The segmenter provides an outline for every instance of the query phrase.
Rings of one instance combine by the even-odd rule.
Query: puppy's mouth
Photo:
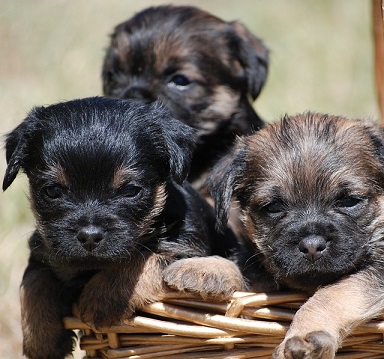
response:
[[[343,276],[350,274],[358,270],[363,264],[367,254],[364,246],[358,246],[357,242],[350,241],[347,245],[345,239],[335,237],[329,238],[316,234],[311,234],[301,239],[298,243],[292,244],[283,248],[276,249],[268,262],[268,265],[274,274],[277,281],[285,284],[290,287],[308,291],[312,291],[321,286],[329,284],[337,280]]]
[[[45,248],[43,251],[45,259],[54,265],[72,266],[90,269],[96,269],[112,264],[129,262],[137,256],[146,251],[151,250],[151,246],[150,239],[145,238],[146,241],[131,233],[130,229],[116,229],[110,228],[106,231],[103,227],[91,224],[83,227],[76,231],[53,231],[42,236]]]

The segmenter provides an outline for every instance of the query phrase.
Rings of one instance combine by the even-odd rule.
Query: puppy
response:
[[[157,103],[147,105],[138,102],[98,98],[88,98],[34,109],[24,121],[6,137],[6,155],[8,164],[3,184],[4,190],[10,186],[19,171],[23,170],[29,179],[32,208],[36,218],[37,226],[29,241],[30,259],[21,284],[21,304],[24,354],[29,358],[63,358],[71,353],[73,333],[63,328],[62,317],[70,315],[72,304],[77,301],[82,319],[99,327],[110,326],[131,315],[135,309],[160,298],[165,289],[162,270],[179,259],[217,254],[225,255],[232,245],[231,233],[227,232],[228,236],[218,235],[214,229],[214,215],[210,206],[185,182],[194,145],[192,128],[172,118],[164,108]],[[211,285],[209,280],[195,282],[192,289],[179,277],[175,283],[168,279],[171,287],[200,292],[204,295],[222,298],[243,287],[242,276],[233,263],[218,257],[208,257],[207,262],[220,267]],[[205,267],[196,271],[196,278],[204,277]]]
[[[197,144],[193,157],[188,179],[202,194],[207,195],[205,182],[207,174],[215,162],[226,153],[238,135],[247,134],[263,126],[263,122],[253,109],[250,100],[256,100],[266,80],[268,65],[268,52],[261,40],[254,36],[239,22],[226,22],[195,7],[183,6],[160,6],[148,8],[140,12],[127,21],[116,26],[111,37],[111,42],[106,54],[102,71],[103,91],[106,96],[123,99],[133,98],[148,102],[160,98],[176,118],[197,129]]]
[[[372,123],[316,113],[307,113],[291,117],[285,117],[281,121],[270,125],[251,136],[239,140],[232,153],[215,167],[210,184],[215,201],[219,226],[224,226],[227,220],[232,195],[239,203],[242,213],[244,245],[238,258],[243,271],[254,291],[285,289],[300,289],[313,295],[297,313],[283,343],[275,351],[274,358],[333,358],[344,337],[357,325],[379,315],[384,307],[384,131]]]

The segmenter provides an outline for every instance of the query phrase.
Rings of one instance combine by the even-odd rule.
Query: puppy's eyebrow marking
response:
[[[47,172],[47,175],[55,182],[64,187],[69,187],[70,185],[70,180],[64,168],[59,164],[55,164],[55,165],[50,166]]]
[[[137,176],[137,172],[134,168],[130,167],[120,167],[118,168],[117,168],[112,179],[111,184],[112,189],[117,189],[119,188],[127,182],[130,178],[135,177],[136,174]]]

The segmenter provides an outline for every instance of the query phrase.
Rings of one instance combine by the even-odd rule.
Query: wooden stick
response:
[[[383,12],[384,0],[372,0],[373,18],[373,24],[375,51],[375,69],[376,83],[378,104],[380,112],[380,124],[384,126],[384,28],[383,21],[384,23]]]

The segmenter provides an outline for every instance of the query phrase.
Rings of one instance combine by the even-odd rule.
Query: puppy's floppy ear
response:
[[[373,144],[376,151],[376,155],[382,167],[384,174],[384,128],[370,121],[364,120],[361,121],[361,122],[364,128],[367,132]]]
[[[215,202],[216,218],[216,224],[217,230],[222,231],[225,227],[228,221],[231,204],[231,199],[239,184],[245,169],[247,152],[247,145],[246,145],[239,141],[229,154],[223,157],[214,167],[208,181],[209,190]]]
[[[27,154],[27,147],[29,143],[30,135],[37,123],[37,114],[42,108],[37,108],[31,111],[28,117],[19,125],[5,137],[5,145],[7,166],[3,181],[3,190],[6,190],[12,183],[16,177],[20,169],[23,168]]]
[[[240,38],[238,57],[245,70],[247,79],[248,91],[254,101],[259,94],[265,82],[267,77],[269,57],[268,54],[268,50],[260,39],[255,36],[241,23],[237,21],[229,22],[229,24]]]
[[[157,111],[162,118],[161,124],[163,137],[165,141],[169,158],[170,169],[172,178],[179,184],[185,180],[189,172],[193,153],[195,146],[195,140],[196,130],[171,116],[165,106],[158,102],[154,102],[153,105],[155,111]]]

